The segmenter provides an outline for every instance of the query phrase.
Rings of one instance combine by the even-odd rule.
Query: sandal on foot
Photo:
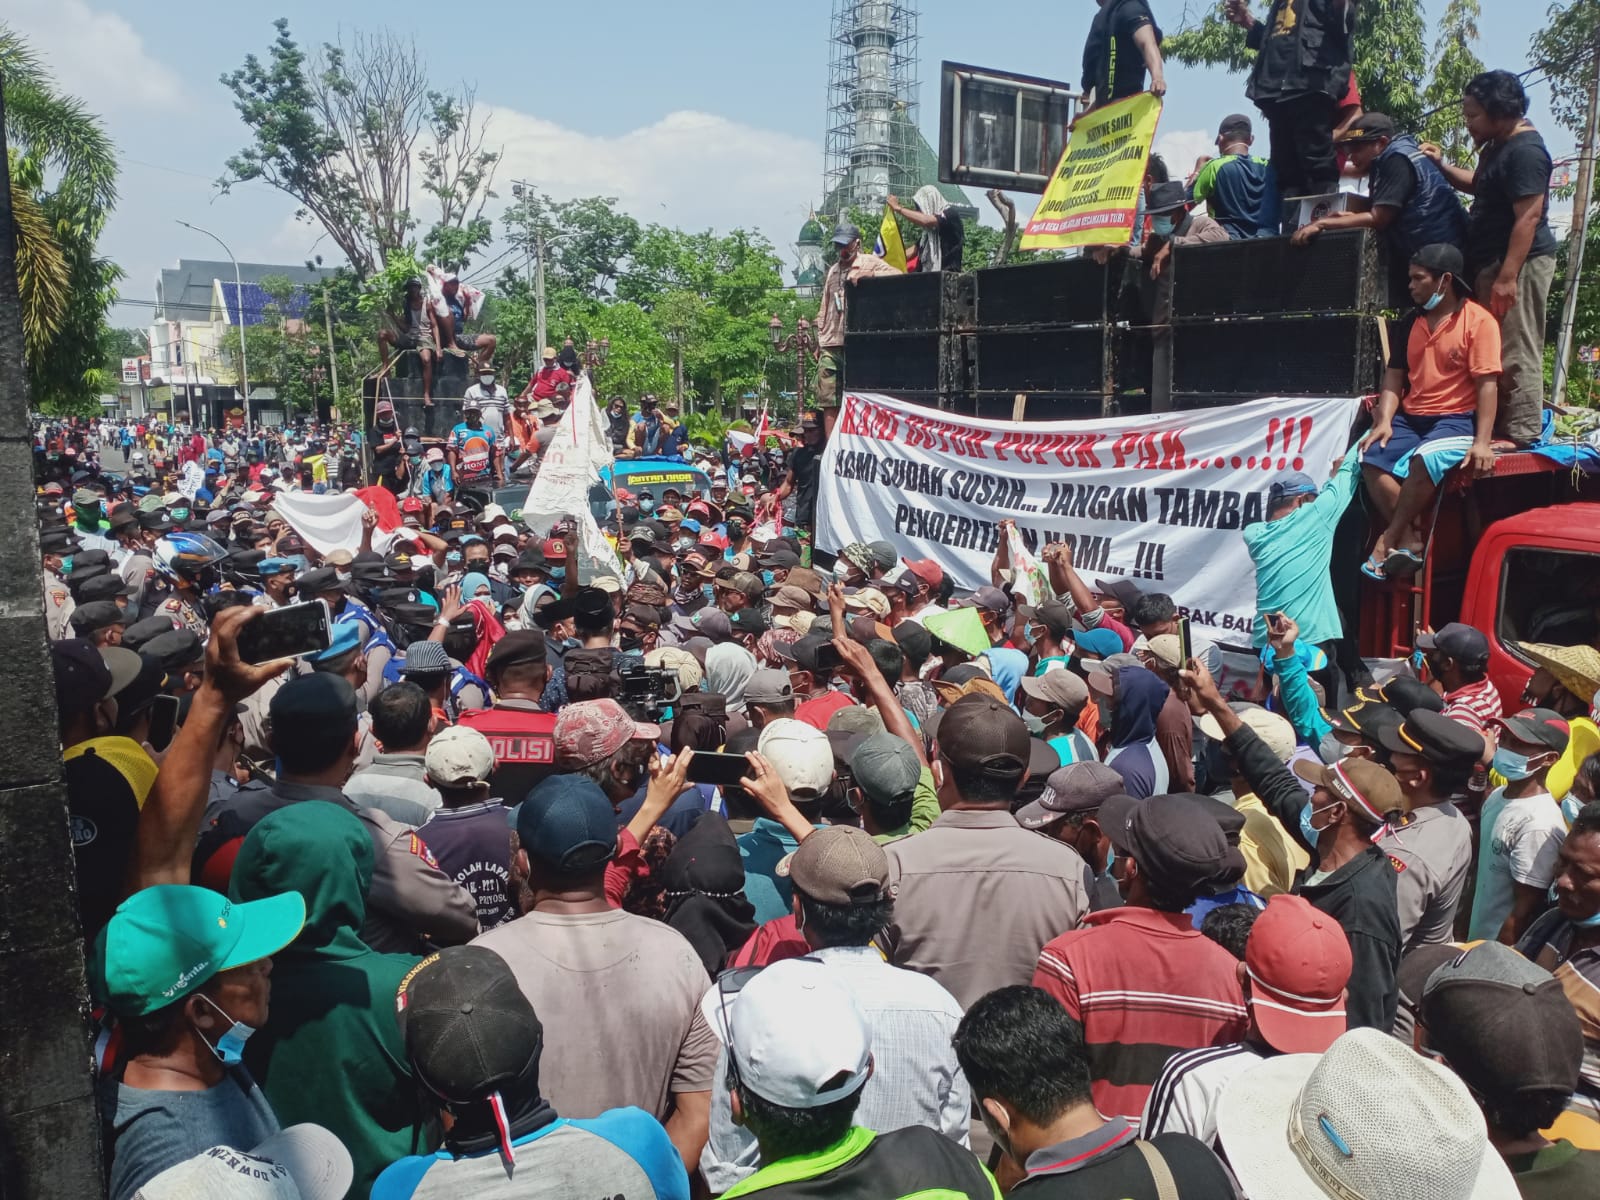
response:
[[[1382,583],[1387,579],[1384,564],[1378,561],[1375,556],[1371,556],[1360,567],[1361,573],[1369,578]]]
[[[1419,572],[1424,564],[1422,556],[1407,548],[1397,548],[1389,553],[1382,565],[1386,576],[1408,576]]]

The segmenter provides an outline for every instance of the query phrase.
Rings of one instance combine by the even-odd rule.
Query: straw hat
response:
[[[1561,686],[1587,703],[1600,689],[1600,651],[1588,645],[1574,645],[1566,646],[1536,643],[1520,643],[1520,650],[1537,665],[1549,671]]]

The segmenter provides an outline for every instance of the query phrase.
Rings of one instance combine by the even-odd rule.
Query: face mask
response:
[[[61,573],[65,574],[71,572],[73,564],[73,556],[68,556],[62,557]]]
[[[242,1062],[242,1052],[246,1042],[255,1031],[253,1027],[232,1019],[214,1002],[202,995],[201,998],[220,1015],[231,1022],[230,1028],[220,1036],[214,1046],[207,1041],[208,1046],[224,1066],[239,1066]],[[202,1041],[206,1040],[202,1034]]]
[[[1338,739],[1334,733],[1330,732],[1321,739],[1318,748],[1318,755],[1322,762],[1331,764],[1342,760],[1349,755],[1350,748]]]
[[[486,558],[479,559],[475,558],[466,562],[466,569],[470,572],[480,572],[487,573],[490,565],[490,560]]]
[[[639,502],[639,510],[643,513],[652,512],[655,506],[653,500],[649,499],[641,499]]]
[[[1176,227],[1176,219],[1166,216],[1154,216],[1152,220],[1152,230],[1157,236],[1168,237],[1172,235]]]
[[[764,586],[769,588],[774,585],[774,572],[771,570],[764,570],[760,572]]]
[[[625,634],[619,636],[619,648],[622,652],[636,654],[643,652],[642,638],[637,635]]]
[[[493,385],[495,378],[493,375],[479,375],[479,382],[484,388],[488,388]]]
[[[564,581],[566,576],[566,567],[560,567],[551,569],[551,578],[553,582],[560,583]]]
[[[454,565],[460,564],[462,560],[461,554],[456,551],[449,551],[446,556],[447,563]]]
[[[1575,795],[1569,794],[1561,803],[1561,810],[1569,826],[1575,820],[1584,805]]]
[[[1307,843],[1314,846],[1318,843],[1321,832],[1325,832],[1314,827],[1312,820],[1314,813],[1326,811],[1336,805],[1330,804],[1315,809],[1309,801],[1300,813],[1300,829]]]
[[[1421,306],[1424,312],[1430,312],[1436,309],[1442,301],[1444,297],[1445,291],[1444,285],[1442,283],[1440,289],[1428,298]]]
[[[1499,748],[1495,753],[1492,760],[1492,768],[1509,781],[1514,782],[1525,780],[1536,773],[1537,769],[1530,766],[1529,756],[1520,754],[1505,748]]]
[[[1023,712],[1023,719],[1031,737],[1041,737],[1045,734],[1046,724],[1044,718],[1029,712]]]
[[[707,584],[702,586],[701,593],[706,603],[714,603],[715,599],[715,590],[714,585]]]
[[[1108,844],[1105,867],[1102,874],[1110,874],[1115,860],[1115,851],[1114,846]]]
[[[1600,927],[1600,912],[1586,918],[1572,921],[1572,924],[1582,928],[1595,928]]]
[[[351,578],[351,573],[344,571],[336,571],[336,578],[341,586],[348,584]]]

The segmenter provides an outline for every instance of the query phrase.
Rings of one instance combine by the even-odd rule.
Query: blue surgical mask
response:
[[[1312,823],[1313,813],[1325,811],[1334,805],[1326,805],[1316,809],[1309,800],[1302,810],[1299,819],[1300,829],[1307,843],[1313,846],[1317,844],[1321,833],[1326,830],[1318,830]]]
[[[1492,769],[1511,782],[1524,781],[1536,772],[1536,768],[1530,767],[1528,756],[1517,753],[1506,748],[1501,748],[1496,750],[1492,760]]]
[[[1039,631],[1038,627],[1035,623],[1029,622],[1025,627],[1024,634],[1026,641],[1031,645],[1037,642],[1039,635]]]
[[[446,560],[448,564],[455,565],[460,564],[462,560],[462,554],[458,551],[449,551],[446,555]]]
[[[1568,825],[1575,821],[1584,804],[1575,794],[1570,794],[1562,800],[1560,805],[1562,813]]]
[[[645,513],[652,512],[655,506],[653,499],[644,498],[640,500],[638,505],[640,512]]]
[[[73,556],[69,555],[62,558],[61,574],[67,574],[72,571],[73,563]]]
[[[1330,730],[1320,741],[1318,747],[1318,756],[1323,763],[1334,763],[1340,761],[1348,756],[1350,748],[1342,742]]]
[[[715,585],[707,584],[701,588],[704,599],[708,603],[715,603]]]
[[[1423,303],[1421,307],[1424,312],[1430,312],[1436,309],[1442,301],[1444,297],[1444,288],[1442,285],[1439,290],[1433,294]]]
[[[1101,874],[1110,874],[1114,865],[1115,857],[1115,851],[1114,846],[1108,845],[1104,870]]]
[[[559,584],[565,580],[566,572],[566,567],[560,567],[556,568],[552,568],[550,573],[552,581]]]
[[[1152,230],[1157,236],[1170,237],[1175,230],[1177,222],[1174,217],[1167,216],[1152,216]]]
[[[1034,737],[1042,737],[1046,728],[1045,720],[1041,717],[1030,712],[1023,712],[1023,719],[1030,735]]]
[[[1573,920],[1571,924],[1584,928],[1595,928],[1600,927],[1600,912],[1597,913],[1587,918]]]
[[[764,586],[769,588],[773,586],[775,581],[774,571],[770,570],[762,570],[760,573]]]
[[[237,1066],[242,1063],[242,1052],[246,1043],[256,1030],[252,1027],[233,1019],[218,1005],[207,996],[200,997],[220,1015],[231,1022],[230,1028],[219,1037],[215,1045],[207,1043],[222,1064],[229,1067]]]

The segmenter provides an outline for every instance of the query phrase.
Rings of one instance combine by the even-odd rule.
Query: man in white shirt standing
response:
[[[971,1092],[956,1060],[951,1038],[963,1014],[953,995],[931,978],[887,963],[871,941],[891,917],[894,903],[887,855],[861,828],[830,826],[813,831],[776,869],[792,882],[795,924],[811,948],[808,956],[820,959],[855,1001],[871,1031],[874,1069],[853,1122],[881,1134],[916,1125],[928,1127],[967,1147]],[[731,1119],[724,1046],[713,1085],[710,1138],[699,1162],[712,1193],[722,1193],[755,1172],[760,1164],[755,1136]],[[721,1003],[716,984],[701,1005],[704,1013]],[[708,1017],[714,1031],[721,1027]]]
[[[497,440],[503,439],[506,431],[506,414],[510,399],[507,390],[499,387],[496,382],[496,375],[492,368],[484,367],[477,374],[478,382],[467,389],[464,394],[464,405],[476,400],[481,408],[484,424],[494,430]]]
[[[1468,936],[1471,941],[1494,940],[1513,946],[1546,906],[1566,828],[1561,810],[1546,788],[1547,773],[1566,750],[1570,732],[1567,720],[1552,710],[1533,708],[1493,722],[1501,736],[1491,767],[1509,782],[1488,796],[1481,814],[1478,872]]]

